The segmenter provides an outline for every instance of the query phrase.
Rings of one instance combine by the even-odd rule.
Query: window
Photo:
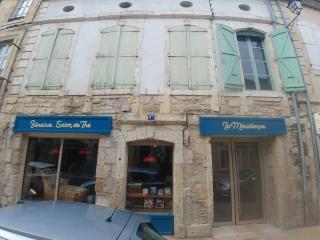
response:
[[[70,59],[69,55],[70,47],[72,42],[74,31],[67,29],[60,29],[56,30],[52,30],[42,34],[41,40],[38,51],[33,61],[33,65],[29,81],[26,87],[28,89],[58,89],[62,87],[64,79],[66,75],[65,72],[68,59]]]
[[[207,30],[196,26],[186,25],[184,26],[177,26],[169,29],[170,46],[169,47],[169,77],[170,87],[173,89],[210,89],[212,85],[209,76],[209,58],[207,44]]]
[[[8,57],[10,46],[11,45],[7,42],[5,42],[1,43],[0,41],[0,75],[1,77],[4,70]]]
[[[134,211],[145,212],[168,213],[172,212],[173,196],[172,181],[173,151],[173,147],[174,146],[159,142],[154,142],[154,145],[146,145],[136,142],[138,143],[133,143],[128,146],[128,165],[127,188],[127,196],[126,207]]]
[[[98,140],[78,139],[70,139],[30,138],[28,147],[23,187],[22,199],[27,200],[64,200],[95,203],[95,179],[98,145]]]
[[[237,38],[241,61],[242,70],[244,78],[245,84],[246,89],[251,90],[272,90],[271,76],[270,76],[267,58],[265,53],[263,40],[264,36],[254,32],[241,31],[237,33]]]
[[[93,86],[96,89],[132,89],[135,85],[135,74],[137,54],[138,35],[139,29],[131,26],[120,25],[122,26],[118,26],[108,27],[101,31],[101,37],[100,48],[96,58],[96,67]]]
[[[25,16],[29,9],[31,5],[32,1],[33,0],[20,0],[11,18],[10,19],[10,20],[14,20],[19,19],[25,17]]]

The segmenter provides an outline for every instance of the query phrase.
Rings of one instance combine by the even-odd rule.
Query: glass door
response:
[[[262,189],[258,148],[258,144],[255,142],[237,142],[229,140],[229,141],[212,142],[213,170],[214,206],[214,222],[220,225],[245,223],[246,222],[259,220],[263,218]]]
[[[244,222],[263,218],[262,191],[260,168],[260,164],[257,143],[253,142],[237,142],[233,144],[234,162],[235,168],[234,175],[236,187],[235,187],[237,211],[236,210],[237,222]]]

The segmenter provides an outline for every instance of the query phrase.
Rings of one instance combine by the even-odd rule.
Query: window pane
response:
[[[239,48],[247,48],[247,44],[248,46],[247,42],[246,37],[242,36],[237,36],[238,44]]]
[[[96,181],[95,178],[97,158],[98,146],[98,140],[86,140],[79,139],[75,140],[65,140],[64,143],[61,164],[59,187],[58,199],[63,200],[83,202],[95,203],[95,185]]]
[[[253,74],[253,71],[251,61],[241,61],[242,68],[243,72],[244,75],[249,74]]]
[[[254,78],[254,75],[244,75],[245,85],[246,89],[251,90],[256,90],[256,86]]]
[[[262,44],[262,40],[257,38],[251,37],[250,38],[250,39],[252,47],[254,47],[263,48]]]
[[[250,56],[249,51],[247,47],[239,47],[240,54],[241,60],[250,60]]]
[[[262,62],[256,61],[256,64],[258,75],[269,75],[268,69],[267,62]]]
[[[27,200],[54,200],[56,178],[57,170],[60,148],[60,143],[61,143],[59,139],[53,139],[31,138],[29,141],[26,163],[23,188],[22,199]]]
[[[263,90],[272,90],[271,79],[270,81],[270,76],[259,76],[260,89]]]
[[[262,61],[266,61],[264,51],[262,48],[253,48],[253,52],[255,60]]]

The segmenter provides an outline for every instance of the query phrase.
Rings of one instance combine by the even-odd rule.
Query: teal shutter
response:
[[[176,89],[184,89],[188,88],[188,64],[187,41],[187,32],[185,26],[176,26],[178,27],[173,27],[169,29],[169,81],[171,88]]]
[[[117,64],[115,74],[115,88],[121,88],[128,89],[135,87],[135,74],[137,54],[138,35],[139,29],[134,27],[128,26],[121,26],[120,38],[118,52]]]
[[[302,76],[299,65],[299,62],[295,53],[293,45],[288,32],[286,29],[278,29],[273,31],[270,35],[275,52],[279,67],[282,80],[283,82],[285,92],[300,91],[306,90],[303,81]]]
[[[28,89],[41,89],[45,78],[50,58],[51,54],[54,44],[56,35],[56,31],[48,31],[42,35],[38,51],[35,58],[33,60],[33,64],[31,72],[28,83],[26,87]]]
[[[66,29],[59,29],[57,35],[53,51],[51,57],[45,81],[45,85],[44,88],[47,89],[57,89],[62,87],[64,78],[66,74],[65,75],[65,70],[67,61],[69,58],[69,54],[72,41],[73,37],[74,31]]]
[[[116,26],[103,29],[102,34],[99,51],[96,58],[97,58],[96,68],[94,82],[94,88],[98,89],[113,88],[133,88],[135,84],[135,74],[137,53],[138,35],[139,29],[129,26]]]
[[[237,48],[236,34],[234,30],[227,26],[222,24],[217,25],[218,40],[219,48],[222,61],[222,65],[224,81],[224,87],[229,88],[242,89],[244,86],[243,81],[243,77],[241,73],[240,59],[239,54]]]
[[[115,60],[117,53],[118,49],[117,43],[119,32],[119,26],[115,26],[113,27],[109,27],[101,31],[101,39],[99,51],[96,57],[96,67],[94,81],[94,88],[98,89],[111,88],[113,87],[113,71],[115,64],[116,66]]]
[[[190,74],[189,78],[189,88],[194,89],[209,89],[213,86],[210,80],[209,69],[209,59],[207,43],[207,33],[206,29],[200,27],[194,26],[186,26],[189,27],[189,41],[190,61],[189,70]]]

